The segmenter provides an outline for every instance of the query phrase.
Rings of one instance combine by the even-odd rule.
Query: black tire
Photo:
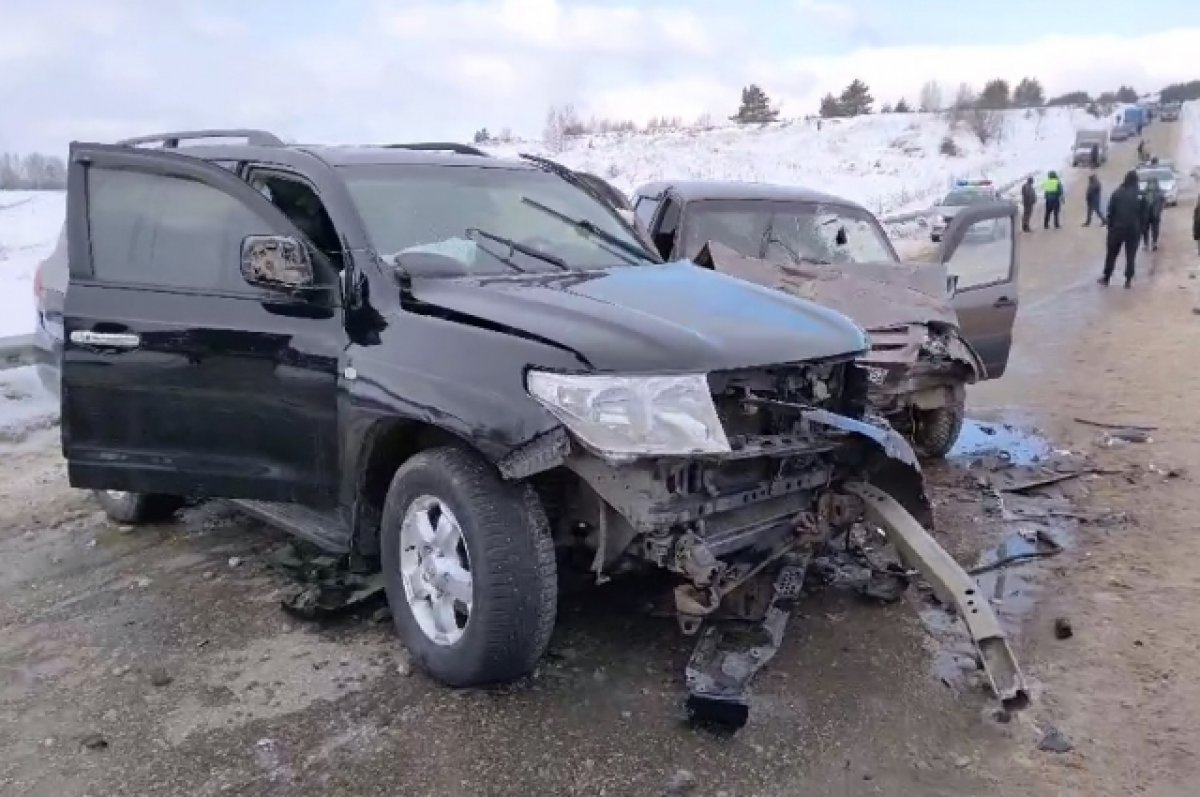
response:
[[[177,496],[96,490],[94,495],[110,520],[123,524],[134,525],[163,522],[169,520],[185,503],[185,499]]]
[[[416,454],[396,472],[389,487],[381,522],[381,559],[388,599],[399,635],[418,665],[435,679],[450,686],[463,687],[512,681],[530,673],[547,648],[556,618],[557,582],[555,551],[544,511],[532,488],[503,481],[492,465],[464,449],[436,448]],[[410,505],[421,496],[430,496],[445,504],[457,520],[467,552],[472,580],[472,608],[461,636],[451,644],[438,644],[425,633],[412,612],[400,572],[400,528]]]
[[[913,445],[919,457],[926,459],[940,459],[945,457],[953,447],[961,431],[965,416],[965,401],[959,400],[941,408],[916,412],[913,434]]]

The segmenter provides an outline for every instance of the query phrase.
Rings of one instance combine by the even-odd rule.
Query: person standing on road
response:
[[[1060,228],[1060,213],[1064,192],[1062,182],[1055,171],[1050,171],[1043,185],[1043,198],[1045,203],[1044,224],[1045,229],[1049,228],[1052,216],[1056,230]]]
[[[1106,254],[1103,273],[1099,280],[1100,285],[1108,286],[1112,275],[1117,257],[1123,247],[1125,251],[1125,287],[1130,288],[1135,272],[1138,243],[1142,233],[1143,201],[1139,194],[1137,173],[1131,170],[1125,176],[1121,185],[1111,195],[1107,210],[1107,227]]]
[[[1092,168],[1099,168],[1100,165],[1099,148],[1098,144],[1093,143],[1090,152],[1090,156]]]
[[[1092,173],[1089,177],[1086,193],[1087,215],[1083,226],[1090,226],[1093,214],[1098,218],[1102,227],[1105,226],[1105,220],[1103,212],[1101,210],[1101,183],[1096,175]]]
[[[1138,163],[1145,163],[1147,152],[1144,140],[1139,140],[1137,151]]]
[[[1198,255],[1200,255],[1200,195],[1198,195],[1196,206],[1193,213],[1193,238],[1197,245]]]
[[[1023,209],[1022,224],[1023,232],[1031,232],[1031,221],[1033,210],[1037,200],[1036,192],[1033,181],[1033,176],[1028,176],[1021,190],[1021,196]]]
[[[1165,206],[1165,197],[1162,192],[1157,178],[1152,178],[1148,184],[1144,202],[1144,222],[1142,239],[1146,250],[1157,250],[1160,230],[1162,213]]]

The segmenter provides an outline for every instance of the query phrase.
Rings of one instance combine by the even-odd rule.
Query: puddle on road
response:
[[[948,456],[951,461],[992,454],[1019,466],[1035,465],[1049,457],[1053,449],[1049,441],[1037,433],[1007,422],[992,422],[968,419],[964,423],[958,440]]]
[[[1019,560],[973,576],[1004,629],[1010,636],[1019,632],[1022,623],[1029,618],[1044,593],[1051,574],[1048,561],[1054,558],[1051,550],[1069,548],[1073,543],[1077,521],[1072,518],[1072,501],[1055,486],[1026,495],[995,491],[1007,483],[1022,482],[1050,471],[1059,458],[1051,441],[1028,426],[1012,422],[968,420],[946,463],[953,468],[968,468],[985,480],[979,487],[978,499],[985,511],[978,519],[977,533],[999,532],[999,540],[981,550],[973,561],[963,560],[971,571],[1016,556]],[[977,653],[960,619],[942,606],[931,603],[918,612],[931,637],[932,666],[935,676],[954,689],[962,689],[984,675],[977,668]]]

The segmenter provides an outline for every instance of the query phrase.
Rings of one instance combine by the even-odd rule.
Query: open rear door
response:
[[[1018,304],[1017,284],[1016,227],[1017,207],[1012,203],[998,202],[994,204],[967,207],[955,216],[946,230],[938,259],[946,268],[955,287],[952,305],[957,313],[961,331],[979,355],[986,369],[985,379],[999,378],[1006,370]]]

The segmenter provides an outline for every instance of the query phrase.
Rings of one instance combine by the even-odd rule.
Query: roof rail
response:
[[[474,146],[450,142],[415,142],[384,145],[389,148],[400,148],[412,150],[433,151],[446,151],[458,154],[485,157],[490,157],[487,153]]]
[[[125,139],[117,142],[118,145],[129,146],[159,143],[165,148],[178,148],[180,141],[192,139],[219,138],[245,138],[250,145],[263,146],[285,146],[285,142],[270,132],[254,129],[211,129],[207,130],[183,131],[149,135]]]

